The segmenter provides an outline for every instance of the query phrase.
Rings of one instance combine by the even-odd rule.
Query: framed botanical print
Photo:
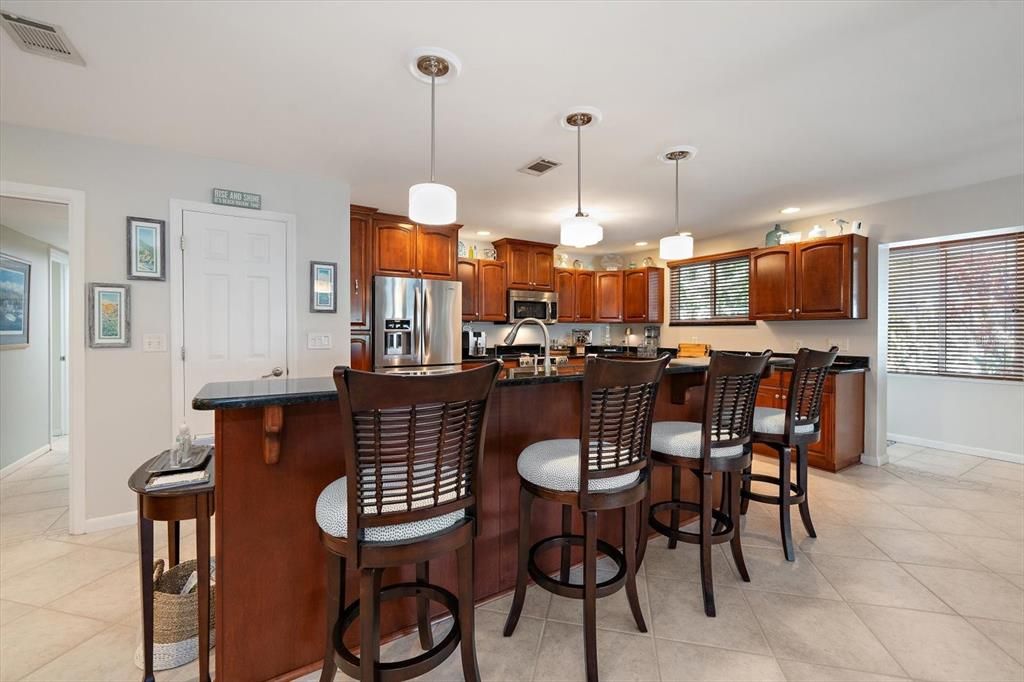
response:
[[[90,348],[121,348],[130,346],[130,289],[128,285],[97,283],[90,283],[88,295],[89,318],[88,323],[89,344]]]
[[[166,254],[165,221],[138,217],[127,217],[127,275],[128,279],[163,281],[167,278],[165,272]]]
[[[337,263],[311,261],[310,268],[310,312],[319,313],[334,313],[337,309],[336,299],[337,295]]]
[[[31,263],[0,252],[0,348],[25,348],[29,342]]]

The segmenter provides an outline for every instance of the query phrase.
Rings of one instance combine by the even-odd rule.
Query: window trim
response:
[[[749,289],[748,292],[748,319],[736,318],[728,318],[685,321],[672,321],[672,298],[671,285],[673,268],[704,263],[738,260],[745,256],[749,259],[751,253],[757,250],[756,248],[750,248],[712,254],[685,259],[665,262],[668,273],[667,281],[669,288],[668,327],[723,326],[753,326],[757,324],[757,320],[749,319]]]

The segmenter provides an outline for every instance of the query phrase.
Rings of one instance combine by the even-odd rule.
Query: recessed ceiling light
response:
[[[492,233],[490,231],[482,230],[475,232],[479,236],[488,236]]]
[[[780,210],[780,213],[785,214],[793,214],[799,212],[801,209],[798,207],[787,207]]]
[[[635,246],[647,246],[649,242],[645,241],[637,241],[639,242],[635,242]]]

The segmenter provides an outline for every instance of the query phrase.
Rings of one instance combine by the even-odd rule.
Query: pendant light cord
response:
[[[582,125],[579,125],[579,121],[577,121],[577,145],[578,149],[577,162],[577,186],[578,204],[577,217],[582,217],[583,215],[581,205],[581,176],[582,172],[581,135]]]
[[[434,184],[435,178],[435,83],[437,66],[436,62],[432,61],[431,82],[431,131],[430,154],[430,182]]]
[[[675,225],[677,233],[679,232],[679,159],[674,159],[675,167]]]

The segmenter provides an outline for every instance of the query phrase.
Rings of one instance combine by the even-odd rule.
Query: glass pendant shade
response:
[[[564,245],[579,248],[595,245],[603,240],[603,227],[589,216],[573,216],[565,219],[561,222],[560,243]]]
[[[659,245],[659,255],[662,260],[668,261],[689,259],[693,257],[694,243],[693,237],[688,233],[680,234],[662,238]]]
[[[430,182],[416,184],[410,187],[408,216],[413,222],[429,225],[447,225],[456,222],[457,195],[455,189],[442,184]]]

